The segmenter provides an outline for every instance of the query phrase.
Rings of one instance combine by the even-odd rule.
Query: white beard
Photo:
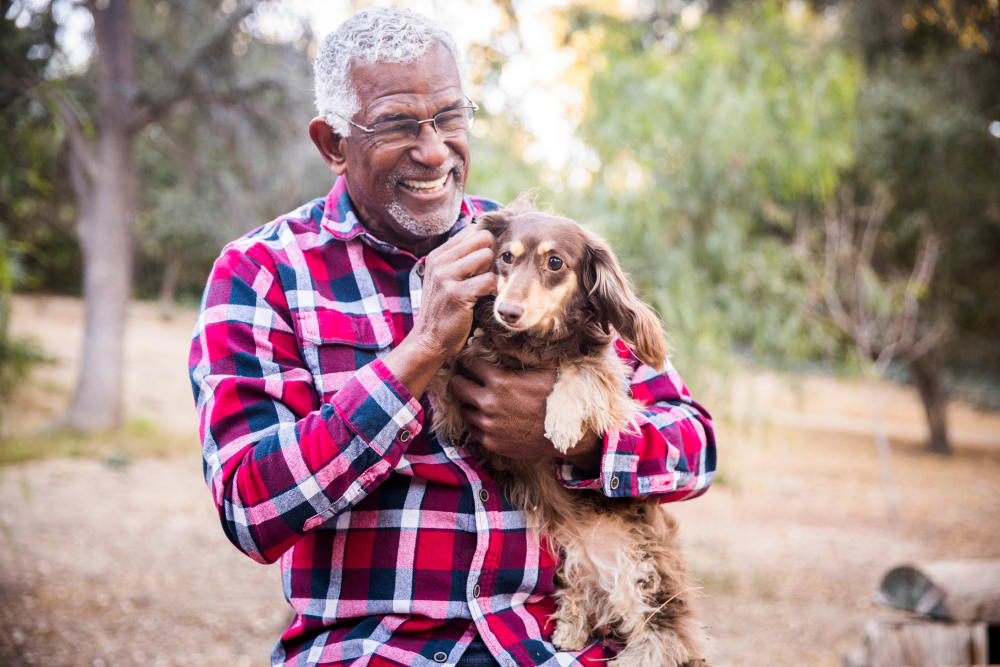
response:
[[[426,216],[422,220],[418,221],[395,200],[387,208],[388,212],[403,229],[417,237],[424,238],[429,238],[440,235],[448,231],[455,223],[461,209],[462,197],[458,196],[455,201],[446,207],[441,207],[441,212]]]

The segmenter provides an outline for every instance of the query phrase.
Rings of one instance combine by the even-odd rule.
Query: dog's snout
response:
[[[497,312],[499,315],[506,323],[511,324],[515,323],[525,311],[522,307],[509,304],[501,303],[497,305]]]

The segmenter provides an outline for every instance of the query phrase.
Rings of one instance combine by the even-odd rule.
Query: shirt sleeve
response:
[[[692,399],[685,384],[668,360],[659,372],[642,364],[620,339],[616,344],[616,352],[634,368],[630,386],[633,398],[648,407],[635,415],[639,431],[604,434],[600,473],[595,478],[566,460],[557,465],[557,475],[565,487],[598,490],[610,497],[635,497],[656,496],[661,503],[697,497],[706,491],[713,477],[716,464],[716,448],[711,416],[704,408]]]
[[[217,260],[208,281],[190,349],[189,370],[198,413],[203,450],[203,469],[227,537],[242,551],[258,562],[274,562],[302,536],[357,502],[386,479],[423,423],[422,407],[379,359],[359,368],[328,401],[322,405],[310,371],[302,358],[285,294],[261,251],[258,257],[230,245]]]

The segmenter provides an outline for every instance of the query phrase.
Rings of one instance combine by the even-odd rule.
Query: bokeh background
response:
[[[532,188],[541,202],[609,237],[642,294],[662,314],[679,371],[718,421],[719,472],[705,497],[675,506],[716,665],[838,665],[881,611],[871,601],[882,574],[901,562],[1000,557],[1000,105],[1000,3],[996,0],[587,0],[428,2],[401,2],[448,27],[465,54],[469,95],[482,106],[474,126],[469,191],[505,202]],[[313,113],[310,63],[319,39],[357,9],[383,3],[209,0],[3,0],[0,59],[0,663],[13,665],[262,664],[288,619],[276,569],[253,564],[225,542],[205,487],[185,358],[201,289],[222,244],[328,190],[333,180],[305,133]]]

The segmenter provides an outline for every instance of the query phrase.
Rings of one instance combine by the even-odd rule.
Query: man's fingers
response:
[[[470,375],[476,378],[481,383],[485,385],[492,374],[492,372],[496,367],[482,359],[477,357],[473,357],[468,359],[463,359],[460,363],[461,371],[466,375]]]
[[[464,279],[478,275],[492,268],[494,254],[492,248],[480,248],[473,251],[444,268],[445,271],[458,279]]]
[[[490,232],[480,229],[475,229],[470,226],[461,231],[438,248],[428,257],[428,261],[441,266],[445,266],[456,261],[464,256],[481,248],[494,248],[495,237]]]
[[[482,392],[482,387],[472,380],[457,374],[450,379],[448,386],[449,392],[462,403],[470,405],[479,410],[482,408],[480,400]]]
[[[496,293],[497,277],[493,272],[479,274],[479,275],[464,280],[461,284],[463,292],[469,297],[472,302],[483,296],[491,295]]]

